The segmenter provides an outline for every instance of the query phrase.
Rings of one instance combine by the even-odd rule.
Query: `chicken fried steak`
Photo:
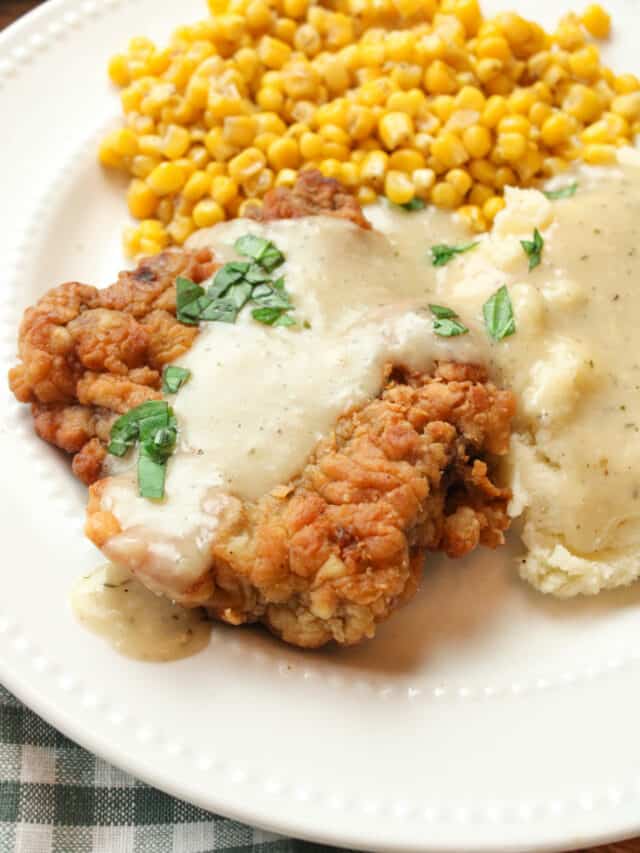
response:
[[[436,357],[427,371],[390,359],[381,367],[380,393],[346,409],[310,451],[296,473],[254,497],[219,489],[198,507],[199,514],[212,512],[205,554],[183,571],[172,531],[126,527],[112,506],[119,477],[108,476],[107,447],[114,419],[145,402],[162,399],[161,377],[164,366],[192,351],[199,327],[178,321],[176,314],[176,277],[203,283],[220,265],[210,250],[182,249],[145,260],[105,290],[71,282],[54,289],[26,311],[19,334],[21,364],[10,371],[10,382],[17,399],[31,404],[36,432],[73,456],[73,471],[91,487],[86,532],[109,558],[129,568],[146,586],[187,606],[205,606],[213,617],[235,625],[259,621],[287,642],[310,648],[332,641],[350,645],[374,634],[376,625],[417,591],[426,552],[440,550],[455,558],[481,545],[500,546],[507,523],[508,491],[495,484],[490,470],[495,458],[507,452],[514,407],[513,395],[490,384],[483,367]],[[354,199],[338,184],[315,173],[304,173],[293,190],[273,190],[255,217],[261,222],[325,213],[351,222],[340,226],[351,240],[369,226]],[[303,340],[300,331],[262,329],[260,334],[292,335],[285,344]],[[410,322],[425,324],[425,318],[411,314]]]

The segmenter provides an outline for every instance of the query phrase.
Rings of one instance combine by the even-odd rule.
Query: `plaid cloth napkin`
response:
[[[225,819],[182,802],[142,783],[86,751],[62,735],[29,710],[0,685],[0,853],[318,853],[335,849],[284,838]]]

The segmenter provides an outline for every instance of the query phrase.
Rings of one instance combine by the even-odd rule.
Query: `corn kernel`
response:
[[[479,39],[476,49],[477,56],[481,59],[487,58],[500,60],[502,62],[509,62],[512,58],[511,50],[508,41],[502,36],[491,37]]]
[[[185,175],[182,169],[173,163],[166,162],[158,165],[148,177],[147,181],[152,190],[158,195],[162,196],[170,194],[175,192],[182,188],[185,182]]]
[[[207,172],[198,170],[191,175],[184,186],[182,193],[184,198],[194,202],[199,200],[208,193],[211,183],[211,177]]]
[[[505,202],[503,198],[498,196],[493,196],[486,200],[482,207],[482,213],[488,222],[492,222],[497,214],[505,207]]]
[[[617,158],[616,149],[614,145],[598,144],[591,144],[584,147],[582,155],[583,159],[589,164],[600,165],[609,164],[615,162]]]
[[[494,182],[495,188],[502,189],[506,186],[515,186],[517,183],[516,173],[509,167],[498,167],[495,173]]]
[[[120,87],[123,87],[129,84],[131,79],[130,77],[128,63],[126,57],[121,54],[116,54],[110,59],[108,67],[108,73],[111,80],[114,84]]]
[[[633,92],[615,97],[611,103],[610,109],[615,113],[623,117],[628,121],[637,121],[640,117],[640,92]]]
[[[222,206],[214,200],[210,199],[203,199],[197,203],[193,210],[193,221],[198,228],[203,228],[212,226],[225,220],[225,212]]]
[[[262,206],[263,203],[261,199],[257,198],[248,198],[241,202],[236,211],[233,211],[233,215],[242,217],[246,216],[250,213],[253,213]]]
[[[492,198],[494,194],[492,189],[488,186],[478,183],[476,183],[471,190],[468,197],[470,204],[475,205],[481,208],[488,200]]]
[[[616,94],[627,94],[636,91],[640,88],[640,82],[634,74],[624,74],[615,77],[614,83],[614,87]]]
[[[385,194],[389,200],[396,204],[404,204],[412,200],[415,194],[415,190],[411,179],[403,172],[395,170],[391,170],[387,172],[385,179]]]
[[[151,218],[155,213],[158,201],[157,196],[145,182],[139,179],[134,179],[130,185],[127,194],[127,202],[131,215],[140,220]]]
[[[254,140],[254,146],[266,154],[271,144],[279,138],[277,134],[268,132],[257,134]]]
[[[374,150],[369,153],[362,162],[361,169],[361,179],[370,183],[377,189],[382,189],[384,178],[386,173],[389,156],[386,153],[378,150]]]
[[[286,168],[296,169],[300,161],[300,153],[298,143],[294,138],[285,137],[274,141],[268,149],[267,156],[269,162],[272,167],[278,170]]]
[[[259,172],[266,164],[266,158],[263,152],[255,147],[251,147],[231,159],[228,165],[228,171],[230,176],[240,183],[246,180]]]
[[[213,200],[223,207],[228,206],[231,201],[237,197],[238,193],[238,186],[235,180],[228,176],[224,175],[214,176],[210,183],[210,195]]]
[[[391,153],[388,164],[389,169],[410,173],[414,171],[425,167],[425,158],[420,152],[410,149],[399,149]]]
[[[482,213],[481,209],[476,205],[463,205],[457,210],[457,214],[469,228],[476,232],[480,233],[487,230],[487,222]]]
[[[280,110],[284,103],[284,94],[278,89],[272,86],[263,86],[258,92],[256,96],[256,100],[261,109],[268,111],[272,111],[276,112]]]
[[[529,119],[532,124],[539,128],[552,114],[552,108],[547,104],[543,102],[536,102],[531,108],[529,112]]]
[[[435,182],[436,176],[434,170],[427,168],[422,168],[414,171],[411,176],[415,191],[418,196],[424,199],[428,197],[429,192]]]
[[[499,121],[497,128],[499,134],[508,133],[517,133],[526,137],[530,134],[531,126],[529,121],[524,115],[507,115]]]
[[[228,116],[223,119],[223,139],[230,145],[240,148],[248,147],[252,144],[256,134],[257,128],[257,124],[256,119],[252,116],[245,115],[241,116]]]
[[[179,245],[183,245],[186,240],[194,231],[196,227],[194,222],[190,216],[184,215],[178,215],[167,227],[167,231],[173,243]]]
[[[481,125],[474,125],[465,129],[462,135],[462,141],[471,158],[482,158],[491,150],[492,142],[491,132],[485,127]]]
[[[485,108],[482,113],[481,118],[481,122],[485,127],[493,128],[497,126],[500,121],[508,112],[508,107],[506,99],[499,95],[492,95],[487,101]]]
[[[186,153],[189,148],[191,140],[189,132],[186,128],[175,125],[171,125],[168,129],[165,135],[163,148],[165,156],[172,160],[180,159]]]
[[[590,34],[596,38],[602,39],[607,38],[610,32],[611,21],[608,13],[598,4],[592,4],[587,7],[582,16],[582,22]]]
[[[432,155],[440,161],[446,169],[459,167],[469,159],[469,155],[463,143],[455,134],[448,132],[443,132],[436,137],[432,144]]]
[[[162,224],[166,225],[173,219],[174,211],[174,206],[172,201],[167,197],[163,197],[158,203],[156,211],[156,217]]]
[[[576,84],[570,87],[562,102],[562,109],[579,121],[584,123],[593,121],[601,114],[603,105],[601,100],[593,89],[580,84]]]
[[[475,181],[492,186],[495,184],[497,168],[495,165],[488,160],[485,159],[473,160],[469,165],[469,173]]]
[[[455,104],[458,109],[473,110],[481,113],[485,106],[486,100],[484,95],[481,90],[474,86],[464,86],[458,93],[455,98]]]
[[[460,197],[455,188],[450,183],[444,182],[438,182],[433,187],[431,193],[431,200],[436,206],[444,208],[452,208],[457,206],[460,201]]]
[[[380,120],[378,124],[378,132],[381,140],[386,148],[389,150],[410,144],[412,139],[414,129],[411,117],[401,112],[388,112]]]
[[[455,188],[461,198],[468,192],[472,184],[472,180],[468,172],[461,169],[453,169],[446,173],[445,180]]]
[[[377,199],[377,194],[374,190],[369,187],[365,186],[361,186],[358,190],[357,195],[358,202],[363,206],[369,204],[375,203]]]
[[[574,130],[574,124],[570,118],[562,113],[558,112],[546,119],[541,128],[541,138],[546,145],[553,146],[566,142]]]
[[[245,17],[248,29],[255,33],[267,30],[273,23],[274,17],[268,3],[263,0],[253,0],[249,4],[245,12]]]
[[[289,58],[291,53],[291,47],[283,41],[267,36],[263,36],[258,45],[258,54],[260,59],[268,68],[277,69],[282,68]]]
[[[458,87],[458,82],[454,70],[450,67],[440,60],[435,60],[429,65],[424,74],[424,85],[427,91],[432,94],[451,94],[457,91]]]
[[[298,173],[295,169],[285,168],[280,170],[276,176],[274,183],[276,187],[293,187],[298,177]]]

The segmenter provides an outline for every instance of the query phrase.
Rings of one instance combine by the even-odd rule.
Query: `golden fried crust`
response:
[[[36,305],[25,311],[19,334],[19,352],[21,363],[9,371],[10,386],[19,401],[31,403],[36,433],[71,454],[79,453],[86,442],[92,442],[73,466],[74,472],[87,484],[100,477],[107,431],[98,429],[98,424],[106,422],[104,416],[95,414],[100,409],[120,414],[146,400],[160,398],[161,371],[164,365],[187,351],[198,333],[197,327],[183,325],[175,318],[175,279],[179,274],[199,282],[210,276],[216,267],[209,250],[189,251],[182,250],[166,252],[141,261],[135,271],[120,273],[116,283],[102,290],[76,282],[66,283],[47,292]]]
[[[297,480],[277,487],[255,504],[232,499],[233,509],[219,525],[209,565],[187,590],[170,585],[146,566],[140,577],[155,589],[189,606],[205,605],[212,616],[235,625],[259,620],[288,643],[310,648],[332,641],[348,645],[374,635],[376,625],[417,591],[426,552],[440,549],[452,557],[463,556],[481,544],[494,548],[502,544],[508,523],[507,508],[510,492],[496,485],[490,477],[489,460],[507,452],[510,423],[515,411],[513,394],[495,388],[477,366],[439,365],[432,375],[395,376],[378,398],[340,417],[330,437],[320,442]],[[85,532],[100,547],[109,548],[109,540],[122,531],[116,518],[102,507],[101,496],[108,479],[92,485]]]
[[[416,592],[426,551],[440,549],[452,557],[462,556],[481,544],[497,547],[509,522],[506,509],[510,493],[491,482],[484,455],[506,453],[514,403],[514,396],[491,385],[477,366],[441,365],[432,376],[408,376],[404,382],[392,381],[379,399],[341,417],[332,436],[321,443],[298,481],[277,489],[245,513],[246,526],[214,544],[212,572],[217,587],[219,569],[244,581],[230,596],[228,579],[223,596],[208,603],[212,615],[235,624],[259,619],[287,642],[313,648],[332,640],[349,645],[374,634],[375,625]]]
[[[301,172],[295,185],[291,188],[282,187],[273,189],[266,193],[261,207],[249,207],[246,216],[261,221],[268,221],[278,219],[287,219],[320,214],[328,215],[350,220],[364,229],[370,229],[371,225],[364,215],[360,206],[354,196],[336,180],[324,177],[318,170],[306,170]]]

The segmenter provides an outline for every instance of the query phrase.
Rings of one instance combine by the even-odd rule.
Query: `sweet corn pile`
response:
[[[380,193],[399,205],[418,199],[458,211],[478,232],[486,229],[502,206],[504,185],[527,186],[566,167],[574,159],[600,164],[614,161],[616,147],[626,144],[640,128],[640,82],[632,74],[617,75],[601,64],[599,50],[591,39],[609,36],[610,16],[597,4],[562,18],[553,34],[511,12],[486,20],[474,0],[209,0],[210,18],[178,29],[165,49],[144,38],[132,38],[127,52],[113,56],[108,68],[111,79],[120,88],[125,124],[105,137],[98,152],[101,163],[131,175],[127,206],[139,225],[125,230],[125,250],[131,255],[154,253],[169,245],[181,245],[193,231],[242,214],[246,203],[256,204],[272,186],[292,186],[299,170],[311,166],[355,189],[362,204],[373,202]]]

